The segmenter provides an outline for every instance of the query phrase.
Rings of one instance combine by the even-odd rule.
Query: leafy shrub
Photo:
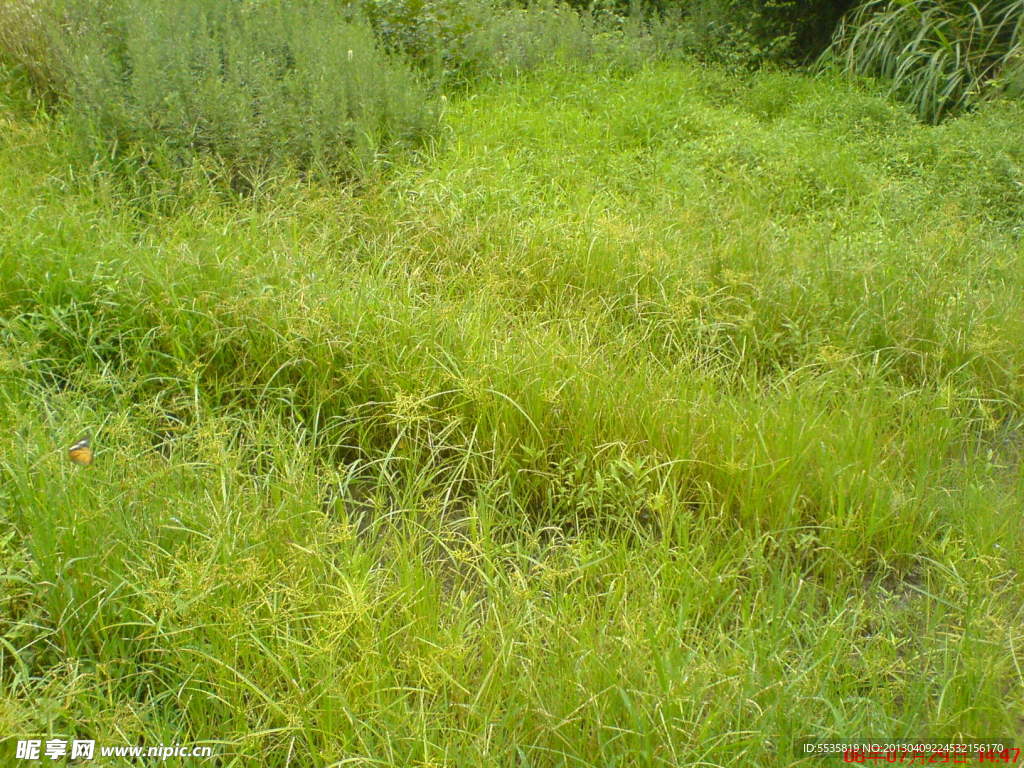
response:
[[[369,20],[382,43],[388,51],[401,53],[420,65],[440,66],[445,69],[457,68],[464,57],[462,53],[468,37],[487,22],[495,10],[486,0],[360,0],[355,7]]]
[[[765,61],[798,60],[813,58],[828,45],[833,31],[844,13],[853,5],[852,0],[829,2],[822,0],[654,0],[651,4],[661,15],[677,13],[690,28],[694,51],[704,58],[735,64],[754,64]]]
[[[447,82],[472,80],[476,76],[521,73],[551,62],[567,63],[597,58],[617,61],[626,58],[637,60],[653,55],[654,44],[647,31],[613,12],[572,7],[568,4],[544,0],[526,5],[501,5],[490,0],[356,0],[359,12],[369,19],[381,42],[389,52],[401,54],[427,72],[443,76]]]
[[[752,3],[737,3],[732,0],[696,0],[691,5],[687,18],[693,38],[694,52],[702,58],[732,65],[746,65],[784,57],[792,42],[790,35],[766,28],[758,8]]]
[[[839,61],[848,72],[882,77],[891,80],[893,92],[913,105],[922,119],[936,123],[945,116],[959,111],[994,93],[1005,92],[1014,95],[1024,88],[1024,0],[993,0],[979,4],[957,0],[870,0],[859,7],[838,33],[829,58]]]
[[[72,122],[89,142],[119,151],[130,148],[158,149],[174,163],[190,162],[196,156],[217,156],[233,179],[277,166],[346,174],[374,160],[380,147],[419,140],[437,121],[432,98],[408,66],[389,58],[377,45],[371,29],[325,0],[247,0],[238,3],[215,0],[116,0],[108,3],[78,1],[64,8],[58,51],[64,69],[53,76],[71,107]]]

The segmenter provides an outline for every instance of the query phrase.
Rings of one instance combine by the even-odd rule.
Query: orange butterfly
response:
[[[76,464],[83,466],[88,466],[93,462],[94,454],[88,438],[84,438],[70,447],[68,453],[70,460]]]

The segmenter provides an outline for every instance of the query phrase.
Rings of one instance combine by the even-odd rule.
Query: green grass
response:
[[[72,734],[109,744],[214,742],[217,766],[510,765],[525,766],[794,765],[797,738],[1024,739],[1024,607],[1021,578],[1024,429],[1024,185],[1020,105],[994,104],[941,126],[925,126],[877,95],[840,81],[779,74],[737,76],[679,64],[623,74],[554,71],[483,85],[449,101],[440,137],[348,190],[277,177],[233,198],[199,169],[133,188],[105,163],[79,165],[63,121],[32,113],[15,82],[5,85],[0,129],[0,511],[4,577],[0,582],[0,732],[12,739]],[[62,453],[86,432],[99,450],[92,468],[73,467]]]

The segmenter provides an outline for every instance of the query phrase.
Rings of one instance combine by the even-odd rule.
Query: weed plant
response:
[[[6,75],[0,111],[0,544],[0,728],[13,738],[90,737],[107,744],[212,742],[221,765],[793,765],[798,737],[997,738],[1022,741],[1022,418],[1024,414],[1024,208],[1019,104],[994,104],[934,127],[870,90],[834,79],[669,64],[627,74],[555,67],[452,97],[443,134],[355,191],[282,172],[231,202],[203,170],[177,171],[166,197],[126,200],[117,169],[74,166],[74,135],[61,118],[26,110],[23,88]],[[93,467],[72,466],[63,451],[86,432],[98,449]]]
[[[64,98],[82,146],[90,156],[129,158],[138,163],[176,168],[213,157],[224,173],[237,180],[285,167],[349,177],[376,163],[388,146],[413,146],[436,128],[437,100],[410,67],[382,53],[369,26],[334,4],[318,0],[225,3],[217,0],[176,0],[168,3],[145,0],[120,0],[112,3],[74,2],[51,6],[47,14],[32,5],[11,7],[18,18],[50,18],[54,27],[45,37],[55,70],[40,71],[34,64],[35,41],[28,51],[6,44],[7,58],[20,60],[35,80],[48,80],[49,89]]]

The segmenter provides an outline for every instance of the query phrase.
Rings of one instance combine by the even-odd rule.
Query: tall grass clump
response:
[[[42,93],[52,94],[59,90],[63,83],[67,65],[54,42],[53,29],[56,23],[53,5],[45,0],[0,0],[0,63],[19,68],[24,71],[32,85]]]
[[[316,0],[225,3],[214,0],[123,0],[113,5],[78,4],[61,40],[67,64],[67,96],[74,126],[92,149],[114,155],[159,156],[174,166],[211,156],[223,162],[232,178],[283,166],[346,175],[373,162],[383,147],[418,141],[435,125],[436,113],[430,93],[407,65],[391,58],[377,46],[371,27],[331,3]]]
[[[910,103],[922,119],[933,123],[973,105],[983,98],[1003,92],[1013,93],[1024,73],[1024,0],[992,0],[983,3],[965,2],[961,0],[871,0],[860,6],[840,27],[827,58],[839,62],[850,73],[884,77],[892,82],[892,92]]]

